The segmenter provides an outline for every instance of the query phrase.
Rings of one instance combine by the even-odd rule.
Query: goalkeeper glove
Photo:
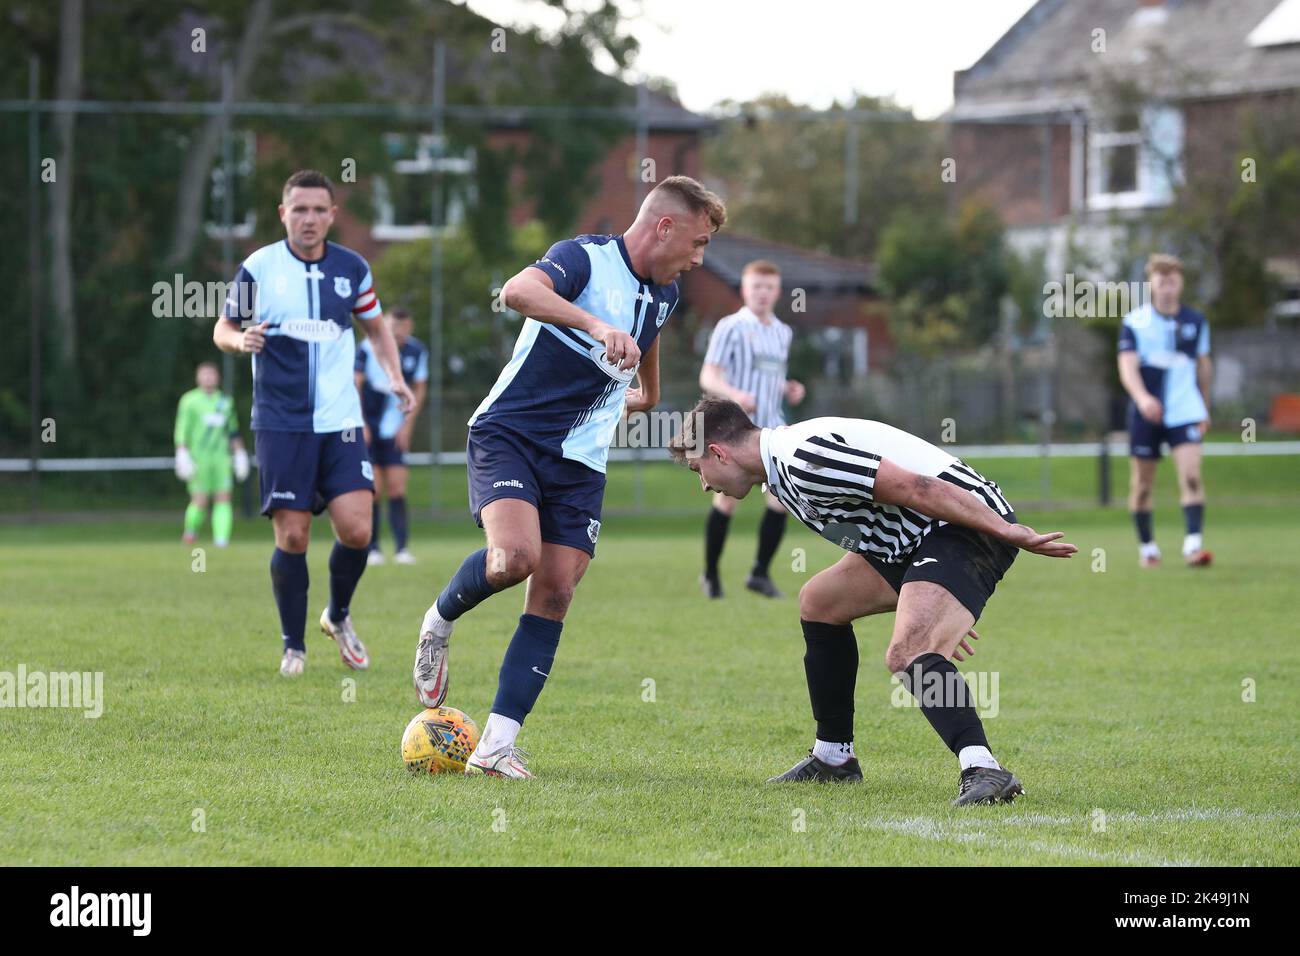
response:
[[[250,466],[249,457],[245,449],[239,448],[234,451],[233,464],[234,475],[237,481],[242,482],[248,477],[250,470]]]
[[[183,481],[188,481],[193,478],[196,471],[195,464],[187,448],[183,447],[177,448],[175,459],[175,473],[178,478]]]

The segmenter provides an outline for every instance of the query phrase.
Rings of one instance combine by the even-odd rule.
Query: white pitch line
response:
[[[1004,838],[977,830],[965,829],[970,825],[978,825],[987,821],[939,821],[926,817],[912,817],[904,819],[877,819],[865,821],[871,828],[942,842],[976,843],[1019,851],[1032,850],[1037,852],[1096,861],[1127,863],[1139,865],[1187,867],[1204,865],[1201,861],[1190,859],[1170,859],[1137,851],[1102,851],[1056,842]],[[1084,820],[1071,820],[1080,824]]]
[[[1125,823],[1202,822],[1212,821],[1273,822],[1284,820],[1300,821],[1300,811],[1247,811],[1240,808],[1183,808],[1140,814],[1133,811],[1111,813],[1100,807],[1106,814],[1106,823]],[[965,821],[951,821],[955,826],[985,825],[989,823],[1016,826],[1065,826],[1091,823],[1091,813],[1086,813],[1080,816],[1052,816],[1031,813],[1020,815],[1010,815],[1005,817]]]

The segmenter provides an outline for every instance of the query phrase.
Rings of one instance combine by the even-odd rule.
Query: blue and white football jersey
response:
[[[1208,322],[1200,312],[1182,305],[1176,316],[1164,316],[1148,303],[1133,310],[1124,317],[1119,333],[1118,352],[1137,351],[1141,376],[1148,391],[1162,402],[1164,413],[1163,425],[1170,427],[1202,422],[1209,415],[1197,381],[1196,369],[1198,356],[1209,354],[1210,346]]]
[[[227,299],[224,318],[238,325],[245,317],[255,324],[269,322],[265,347],[252,357],[254,392],[251,428],[261,430],[331,433],[361,424],[361,409],[353,374],[356,345],[351,323],[354,317],[371,322],[382,314],[367,262],[352,250],[327,241],[323,258],[310,262],[297,257],[285,239],[253,251],[242,264]]]
[[[398,399],[392,394],[389,377],[378,361],[369,337],[357,348],[355,371],[362,374],[364,379],[361,389],[361,408],[364,422],[379,438],[392,439],[400,429],[404,418]],[[428,352],[426,347],[412,336],[398,350],[404,380],[410,385],[428,380]]]
[[[604,346],[583,332],[526,318],[511,358],[469,422],[470,427],[490,426],[511,430],[565,458],[576,460],[604,474],[610,444],[621,416],[627,389],[637,369],[621,370],[605,360]],[[549,275],[559,295],[614,327],[634,336],[643,354],[651,348],[679,300],[677,284],[659,286],[633,272],[622,236],[585,235],[556,243],[534,266]]]

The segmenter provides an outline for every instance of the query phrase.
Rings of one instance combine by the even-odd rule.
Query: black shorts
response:
[[[926,581],[938,584],[950,593],[978,620],[996,586],[1016,558],[1019,549],[982,533],[959,525],[947,524],[929,534],[901,563],[889,563],[871,555],[862,555],[898,594],[904,584],[915,581]],[[1015,513],[1003,517],[1010,523],[1016,523]]]

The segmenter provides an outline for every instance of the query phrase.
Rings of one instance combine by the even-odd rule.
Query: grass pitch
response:
[[[327,596],[328,525],[314,527],[307,674],[294,682],[278,677],[278,627],[267,574],[271,531],[264,520],[239,523],[231,549],[207,549],[201,573],[170,522],[10,528],[0,531],[6,617],[0,631],[0,672],[103,671],[104,713],[96,720],[69,709],[0,709],[0,864],[1300,864],[1296,715],[1300,710],[1300,638],[1290,606],[1300,565],[1297,503],[1216,506],[1212,498],[1206,534],[1217,564],[1201,572],[1176,562],[1181,530],[1176,506],[1157,511],[1167,566],[1140,573],[1127,516],[1117,509],[1021,514],[1040,530],[1065,529],[1083,553],[1067,563],[1022,554],[985,611],[976,657],[960,667],[997,679],[997,714],[984,720],[995,754],[1023,779],[1029,794],[1013,805],[953,810],[957,765],[916,708],[890,706],[897,692],[882,664],[891,615],[858,623],[857,745],[867,781],[850,787],[763,784],[802,756],[812,738],[795,591],[840,553],[792,522],[773,576],[791,597],[767,602],[742,590],[757,528],[757,501],[739,511],[724,561],[728,598],[710,604],[695,590],[703,517],[607,520],[598,555],[576,597],[548,686],[521,737],[538,778],[522,786],[499,780],[409,776],[397,756],[401,731],[419,709],[409,682],[415,634],[424,609],[477,538],[470,522],[415,524],[416,567],[369,568],[352,607],[374,662],[368,673],[347,672],[313,623]],[[450,704],[485,720],[501,656],[522,606],[522,589],[494,597],[461,622],[453,639]],[[674,504],[704,504],[687,475],[676,474]],[[793,570],[795,548],[806,549],[806,573]]]

